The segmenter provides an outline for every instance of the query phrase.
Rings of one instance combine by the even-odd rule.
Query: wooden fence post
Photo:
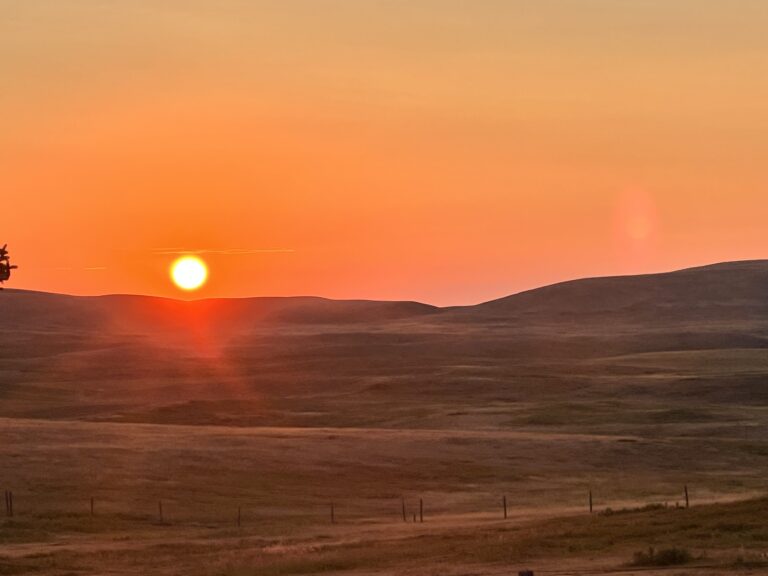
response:
[[[403,522],[407,522],[406,513],[406,509],[405,500],[403,497],[401,500],[401,506],[402,516]]]
[[[686,508],[689,508],[689,496],[688,489],[687,485],[684,485],[685,505]]]
[[[504,495],[502,500],[503,506],[503,515],[504,519],[507,519],[508,517],[507,506],[507,500],[506,495]]]

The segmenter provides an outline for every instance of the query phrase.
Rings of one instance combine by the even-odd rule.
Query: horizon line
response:
[[[13,292],[26,292],[78,298],[128,297],[160,299],[181,302],[200,302],[218,300],[280,299],[315,299],[340,302],[370,302],[415,303],[439,309],[461,308],[477,306],[549,287],[576,282],[601,279],[642,277],[663,275],[699,269],[730,265],[757,263],[768,263],[768,259],[752,259],[716,261],[707,264],[688,266],[664,271],[629,274],[614,274],[576,277],[536,286],[515,292],[508,293],[499,297],[470,304],[456,304],[442,306],[419,300],[409,299],[344,298],[334,298],[325,296],[304,294],[245,296],[213,296],[197,298],[187,298],[159,295],[112,292],[95,294],[76,294],[34,289],[11,287],[0,287],[0,291]]]

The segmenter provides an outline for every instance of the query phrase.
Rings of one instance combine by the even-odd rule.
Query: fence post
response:
[[[589,511],[591,515],[593,512],[593,496],[591,488],[589,491]]]
[[[507,504],[507,499],[505,494],[502,499],[503,507],[503,515],[504,519],[508,519]]]
[[[689,508],[689,496],[688,489],[687,485],[684,485],[685,505],[686,508]]]
[[[403,497],[401,500],[401,506],[402,516],[403,522],[407,522],[406,513],[406,509],[405,500]]]

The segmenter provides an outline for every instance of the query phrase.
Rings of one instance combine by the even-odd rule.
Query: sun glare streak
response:
[[[175,261],[172,265],[170,271],[171,278],[176,285],[183,290],[190,291],[198,289],[207,281],[208,271],[206,264],[199,258],[195,256],[183,256]]]

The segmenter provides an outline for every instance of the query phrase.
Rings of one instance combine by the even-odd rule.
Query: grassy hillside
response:
[[[1,483],[15,494],[16,517],[0,521],[0,574],[200,574],[206,576],[332,573],[371,574],[507,574],[530,565],[540,573],[653,573],[654,568],[629,566],[635,552],[667,548],[686,549],[692,562],[664,574],[718,574],[736,567],[745,574],[764,572],[764,500],[732,502],[764,493],[768,464],[768,317],[765,294],[767,261],[713,266],[663,275],[575,281],[472,307],[441,309],[409,302],[339,302],[310,298],[179,301],[135,296],[79,297],[12,291],[0,292],[0,311],[5,323],[0,339],[0,461],[5,462]],[[401,522],[403,498],[409,520],[425,502],[426,523]],[[677,509],[688,484],[694,508]],[[501,497],[508,497],[509,519],[502,520]],[[588,490],[593,491],[595,514],[587,514]],[[329,523],[329,503],[334,502],[337,524]],[[234,525],[239,507],[243,526]],[[97,514],[88,514],[92,496]]]
[[[239,425],[465,427],[567,426],[575,429],[604,430],[624,422],[635,433],[651,433],[660,425],[688,424],[717,432],[761,425],[768,392],[764,384],[768,371],[768,261],[725,264],[650,276],[582,280],[548,287],[472,307],[441,309],[409,302],[332,301],[315,298],[265,298],[187,302],[136,296],[76,297],[15,291],[0,293],[0,311],[6,327],[0,338],[0,416]]]

